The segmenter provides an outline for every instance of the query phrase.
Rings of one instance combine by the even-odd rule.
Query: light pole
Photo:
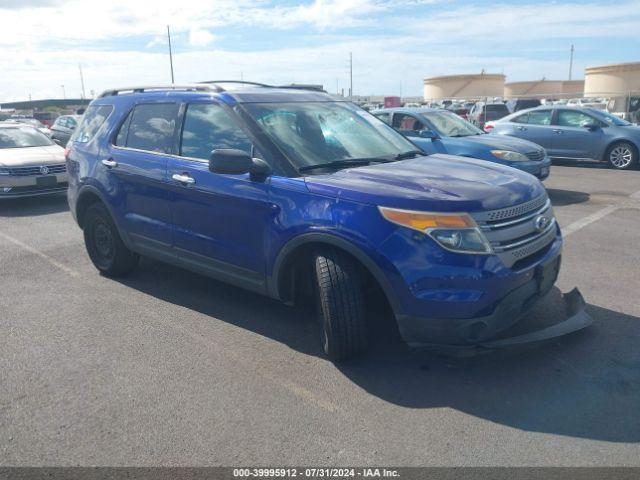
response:
[[[61,87],[63,95],[63,99],[66,99],[66,95],[65,86],[63,85],[61,85]]]

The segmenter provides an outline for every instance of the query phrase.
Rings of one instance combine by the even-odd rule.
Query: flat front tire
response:
[[[100,203],[95,203],[88,208],[85,214],[83,230],[86,248],[92,262],[99,271],[106,276],[113,277],[125,276],[135,269],[139,260],[139,256],[131,251],[125,246],[111,217],[105,206]]]
[[[365,317],[365,304],[362,272],[359,266],[353,259],[343,252],[332,249],[327,249],[316,254],[314,260],[316,285],[318,296],[318,318],[321,329],[322,345],[325,353],[332,361],[341,361],[357,356],[366,350],[367,342],[367,333]]]

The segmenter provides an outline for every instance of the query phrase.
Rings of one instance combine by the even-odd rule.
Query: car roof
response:
[[[22,129],[26,128],[37,129],[34,126],[26,123],[16,122],[6,122],[2,121],[4,122],[0,122],[0,128],[11,128],[15,129],[19,128]]]
[[[101,94],[95,102],[100,105],[110,103],[117,98],[127,98],[133,100],[137,99],[168,98],[187,101],[199,98],[210,98],[230,104],[239,103],[271,103],[294,102],[320,102],[349,101],[342,98],[337,98],[317,88],[288,86],[273,86],[231,81],[233,82],[208,83],[194,84],[181,86],[177,85],[138,87],[131,87],[119,89],[108,90]],[[232,84],[232,88],[223,88],[226,83]]]
[[[378,109],[371,112],[372,114],[379,113],[390,113],[394,112],[399,113],[403,113],[418,114],[430,112],[450,112],[452,111],[442,108],[418,107],[395,107],[389,108]]]

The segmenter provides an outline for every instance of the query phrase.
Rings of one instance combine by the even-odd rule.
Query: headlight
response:
[[[527,161],[530,159],[525,155],[517,152],[504,150],[491,150],[491,154],[497,158],[504,160],[511,161]]]
[[[384,207],[378,207],[383,217],[393,223],[419,231],[429,236],[445,249],[455,252],[481,254],[492,254],[491,246],[472,218],[467,214],[445,214],[402,210]]]

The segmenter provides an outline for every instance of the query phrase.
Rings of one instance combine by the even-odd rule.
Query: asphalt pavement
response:
[[[161,263],[145,259],[132,277],[117,281],[99,276],[85,253],[82,235],[69,214],[64,196],[0,202],[0,465],[47,466],[255,465],[534,466],[640,465],[640,171],[620,172],[592,165],[554,166],[546,185],[566,236],[561,274],[557,286],[526,321],[553,321],[560,293],[579,287],[596,322],[585,331],[536,347],[459,359],[407,351],[392,328],[379,319],[372,351],[362,359],[336,366],[322,357],[314,325],[298,311],[277,302]]]

